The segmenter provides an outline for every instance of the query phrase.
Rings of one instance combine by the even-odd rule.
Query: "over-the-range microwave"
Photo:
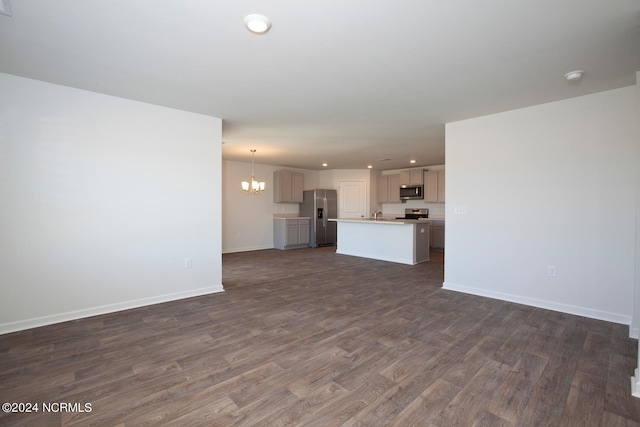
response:
[[[400,199],[405,200],[424,199],[423,189],[423,185],[413,185],[409,186],[401,186],[400,191]]]

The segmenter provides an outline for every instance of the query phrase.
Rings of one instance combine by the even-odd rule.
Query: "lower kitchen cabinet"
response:
[[[283,250],[308,247],[309,243],[309,226],[310,228],[309,218],[297,217],[299,218],[274,218],[274,248]]]
[[[425,223],[419,224],[415,224],[414,253],[414,262],[418,263],[430,260],[429,259],[430,235],[430,224]]]
[[[430,240],[430,245],[432,250],[440,251],[444,251],[445,241],[445,221],[433,220],[431,221]]]

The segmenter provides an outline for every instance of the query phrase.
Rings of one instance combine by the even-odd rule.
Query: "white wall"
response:
[[[242,192],[240,183],[249,179],[251,174],[251,162],[223,161],[223,225],[222,252],[226,253],[268,249],[273,248],[273,215],[296,215],[299,211],[299,204],[279,203],[273,203],[273,172],[282,169],[293,170],[303,173],[305,177],[304,190],[321,188],[326,189],[337,189],[339,180],[364,180],[368,190],[370,183],[370,170],[335,170],[321,171],[297,169],[274,165],[255,164],[255,178],[266,183],[266,189],[261,195],[247,195]]]
[[[169,300],[221,291],[221,119],[213,118],[8,75],[0,74],[0,288],[0,333]],[[192,268],[184,269],[184,257],[192,257]]]
[[[305,189],[314,188],[309,186],[315,184],[315,172],[256,163],[254,168],[257,181],[265,181],[265,191],[258,195],[249,195],[244,193],[241,188],[241,181],[248,181],[251,177],[251,162],[223,161],[223,191],[222,198],[223,220],[222,253],[238,252],[273,248],[273,215],[278,214],[285,214],[296,215],[299,211],[299,205],[288,203],[273,203],[273,189],[274,185],[273,176],[274,171],[284,169],[297,171],[305,174]]]
[[[636,146],[636,160],[638,167],[636,171],[636,184],[635,227],[635,284],[634,307],[634,312],[631,326],[630,327],[630,335],[636,339],[640,338],[640,89],[640,70],[636,74],[636,105],[637,109],[636,114],[637,123]],[[637,391],[640,398],[640,377],[636,376],[639,382]],[[640,367],[640,349],[639,347],[638,358],[638,367]]]
[[[317,174],[317,186],[312,188],[331,189],[338,189],[338,181],[365,181],[368,189],[370,188],[371,173],[369,169],[332,169],[334,170],[318,171]]]
[[[630,323],[633,307],[635,217],[636,129],[635,86],[448,124],[446,128],[447,231],[446,236],[445,288],[498,298],[621,323]],[[557,277],[548,277],[548,265],[556,265]],[[467,215],[454,215],[454,208],[466,207]]]
[[[636,135],[636,160],[638,167],[636,170],[636,200],[635,221],[636,225],[635,232],[635,269],[634,300],[634,309],[632,321],[630,327],[630,336],[636,339],[640,338],[640,130]],[[632,395],[636,397],[640,397],[640,342],[638,342],[637,363],[634,375],[631,379],[632,389]],[[640,71],[636,73],[636,107],[637,107],[636,116],[638,126],[640,127],[640,91],[637,90],[640,85]]]

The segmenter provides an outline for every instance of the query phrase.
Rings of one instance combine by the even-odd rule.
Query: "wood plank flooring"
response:
[[[286,426],[640,426],[640,399],[630,397],[630,379],[636,364],[637,342],[627,337],[629,327],[443,290],[443,254],[433,254],[431,262],[410,266],[338,255],[332,247],[288,251],[268,250],[223,255],[223,280],[226,292],[79,320],[0,336],[0,401],[5,402],[40,402],[39,413],[0,413],[1,426]],[[42,411],[42,403],[91,403],[91,412]]]

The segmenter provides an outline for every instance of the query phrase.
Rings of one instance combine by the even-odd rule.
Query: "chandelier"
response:
[[[242,189],[244,193],[251,194],[255,194],[255,195],[259,194],[265,190],[265,182],[258,182],[255,177],[254,168],[255,149],[251,149],[252,157],[251,182],[243,181],[242,184]]]

